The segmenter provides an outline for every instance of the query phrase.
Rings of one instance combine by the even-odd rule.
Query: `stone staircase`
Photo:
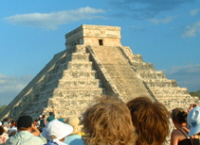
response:
[[[107,46],[92,46],[91,49],[92,49],[94,53],[98,58],[101,63],[102,67],[104,67],[106,71],[109,75],[111,80],[112,80],[116,87],[120,95],[120,98],[124,101],[126,102],[127,101],[138,96],[147,96],[153,99],[153,98],[148,92],[140,79],[138,79],[137,75],[133,69],[131,67],[128,62],[128,60],[122,53],[119,47]]]
[[[133,53],[129,47],[120,47],[124,54],[129,60],[130,64],[137,74],[138,78],[140,78],[150,91],[155,97],[157,101],[161,102],[166,105],[166,107],[170,110],[174,109],[176,107],[181,107],[185,109],[192,103],[199,103],[199,102],[198,98],[195,98],[191,97],[187,89],[188,88],[180,88],[177,84],[175,80],[168,80],[162,71],[156,71],[151,63],[145,63],[143,60],[141,55],[135,54]]]
[[[95,97],[102,95],[102,88],[99,87],[99,79],[96,79],[96,72],[93,68],[92,63],[89,59],[89,55],[90,54],[86,53],[85,46],[79,46],[77,45],[74,49],[72,54],[58,61],[54,68],[46,75],[46,80],[47,80],[43,89],[33,101],[26,107],[21,115],[30,115],[34,118],[37,118],[41,114],[48,114],[48,112],[52,110],[53,106],[56,111],[56,116],[57,118],[61,117],[65,118],[73,116],[78,116],[91,104]]]

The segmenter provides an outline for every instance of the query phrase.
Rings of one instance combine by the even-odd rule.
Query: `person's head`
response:
[[[59,141],[63,142],[66,136],[68,136],[71,132],[72,134],[73,128],[73,127],[60,121],[56,119],[54,119],[54,120],[48,123],[44,129],[42,133],[43,137],[44,137],[48,140],[53,141]]]
[[[149,144],[156,145],[160,145],[164,142],[165,142],[167,135],[169,135],[169,124],[168,111],[165,106],[161,103],[157,102],[153,102],[153,101],[146,97],[138,97],[131,100],[127,103],[127,105],[131,112],[132,120],[134,126],[135,126],[138,136],[137,145],[145,145]]]
[[[81,132],[81,126],[79,125],[80,123],[80,119],[77,117],[71,117],[67,119],[66,123],[70,125],[74,128],[73,132],[70,134],[77,134]]]
[[[17,132],[17,128],[13,128],[9,130],[8,135],[10,137],[16,134]]]
[[[45,119],[46,117],[46,115],[42,115],[42,119]]]
[[[190,131],[188,135],[189,136],[196,135],[194,134],[199,134],[200,132],[200,107],[198,107],[200,106],[196,107],[189,112],[187,116],[187,120],[190,130]]]
[[[19,131],[24,130],[30,130],[32,126],[33,120],[30,116],[23,116],[19,117],[19,119],[17,121],[17,128]]]
[[[35,127],[36,126],[38,125],[38,119],[35,119],[33,123]]]
[[[0,137],[4,132],[4,127],[2,126],[0,126]]]
[[[184,123],[187,123],[187,112],[183,110],[185,109],[180,108],[176,108],[172,110],[171,114],[171,118],[175,125],[178,124],[180,125]]]
[[[15,120],[11,120],[11,124],[15,124]]]
[[[85,138],[85,144],[88,145],[94,145],[92,144],[98,145],[102,144],[111,145],[127,145],[134,144],[138,135],[135,133],[135,129],[132,123],[131,118],[130,112],[126,105],[121,101],[112,99],[102,99],[97,103],[88,108],[83,115],[83,117],[81,121],[81,125],[83,125],[83,132],[89,136]]]
[[[190,104],[189,107],[187,111],[189,112],[193,109],[199,105],[195,103],[192,104]]]
[[[49,112],[49,116],[51,116],[55,114],[53,112]]]
[[[7,122],[8,120],[8,118],[6,118],[5,117],[4,122]]]

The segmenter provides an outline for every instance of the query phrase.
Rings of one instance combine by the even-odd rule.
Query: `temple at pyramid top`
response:
[[[69,49],[74,47],[77,45],[89,45],[96,46],[100,45],[105,46],[121,46],[120,38],[121,38],[120,32],[121,28],[120,27],[112,26],[106,26],[98,25],[100,26],[94,25],[81,25],[81,26],[70,32],[65,35],[66,41],[66,48]]]

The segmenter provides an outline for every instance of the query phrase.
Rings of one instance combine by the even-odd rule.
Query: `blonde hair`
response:
[[[126,105],[121,101],[107,98],[108,99],[105,99],[99,100],[99,102],[92,106],[88,108],[84,114],[83,115],[83,119],[80,124],[83,124],[83,131],[89,136],[85,138],[85,141],[86,145],[134,145],[137,137],[137,134],[135,133],[135,129],[132,123],[131,118],[130,112]]]
[[[153,101],[146,97],[137,97],[139,98],[135,98],[128,102],[127,105],[131,112],[133,125],[136,127],[136,131],[138,134],[138,136],[137,145],[160,145],[164,142],[166,141],[166,137],[169,133],[169,124],[168,111],[165,106],[161,103],[157,102],[153,102]]]
[[[68,118],[66,123],[72,126],[73,128],[73,133],[72,131],[71,135],[74,134],[79,134],[81,131],[81,127],[83,126],[79,125],[80,123],[80,119],[77,117],[71,117],[69,118]]]

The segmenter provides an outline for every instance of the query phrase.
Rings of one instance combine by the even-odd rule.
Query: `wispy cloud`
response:
[[[190,91],[198,91],[196,90],[200,89],[200,83],[199,85],[200,79],[200,64],[196,64],[196,65],[177,66],[175,66],[167,70],[164,70],[165,74],[166,75],[168,79],[175,79],[177,82],[179,86],[183,87],[187,87],[189,90]]]
[[[111,6],[118,9],[117,13],[115,13],[115,16],[117,16],[121,17],[126,16],[136,19],[149,19],[153,18],[157,15],[161,14],[163,12],[170,11],[175,9],[182,5],[187,3],[191,3],[198,0],[115,0],[117,1],[110,0]]]
[[[189,26],[186,26],[183,32],[182,37],[193,37],[197,36],[198,33],[200,33],[200,21],[197,22]]]
[[[193,16],[197,15],[200,10],[200,9],[194,9],[190,11],[190,15]]]
[[[167,17],[159,19],[149,19],[149,21],[155,24],[167,24],[174,20],[174,19],[178,17],[176,16],[170,16],[168,17]]]
[[[1,74],[0,75],[0,101],[1,99],[0,105],[4,105],[9,103],[13,98],[17,96],[17,95],[27,84],[32,78],[32,76],[22,76],[18,77],[14,76],[9,76]]]
[[[146,29],[139,26],[131,26],[132,30],[133,28],[135,32],[142,32],[146,31]]]
[[[54,30],[55,29],[60,25],[61,25],[84,19],[105,18],[103,16],[99,16],[95,14],[104,13],[105,11],[101,9],[97,9],[89,7],[83,7],[85,8],[81,8],[74,10],[64,11],[48,13],[36,13],[24,14],[20,14],[4,18],[6,21],[12,24],[25,26],[32,27],[38,27],[50,29]]]

